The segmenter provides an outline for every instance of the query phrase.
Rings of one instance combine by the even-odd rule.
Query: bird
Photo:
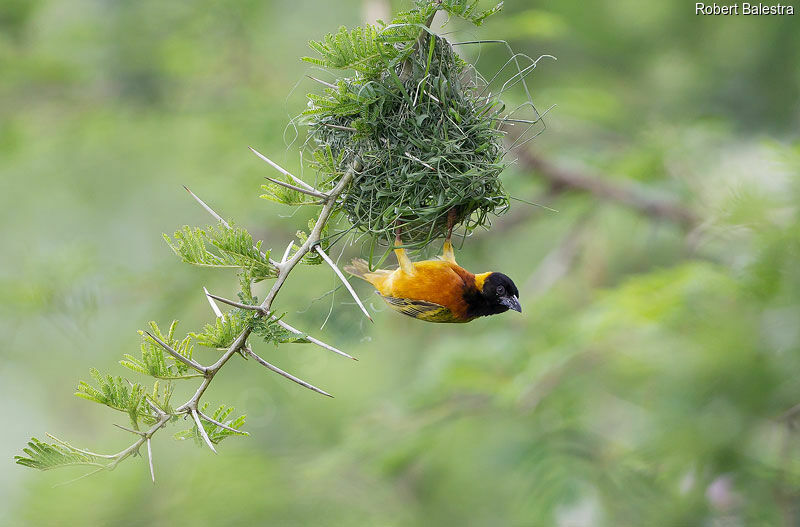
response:
[[[398,269],[370,271],[367,262],[362,259],[354,259],[350,265],[344,268],[347,272],[372,284],[391,308],[401,313],[423,321],[441,323],[466,323],[480,317],[503,313],[510,309],[522,313],[518,289],[509,277],[499,272],[471,273],[457,264],[449,232],[443,247],[442,256],[432,260],[412,262],[404,250],[398,233],[396,237],[394,251],[399,264]]]

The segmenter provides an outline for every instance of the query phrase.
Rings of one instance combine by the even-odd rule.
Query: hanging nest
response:
[[[501,113],[506,109],[498,95],[490,93],[486,84],[445,39],[431,33],[420,21],[429,23],[438,8],[478,24],[500,6],[478,14],[465,1],[452,0],[448,2],[418,2],[418,8],[402,14],[388,25],[368,26],[350,31],[343,28],[310,46],[323,56],[304,60],[329,69],[354,69],[357,74],[328,83],[322,95],[310,94],[308,106],[302,117],[310,132],[305,146],[312,151],[312,165],[320,175],[316,185],[324,190],[333,186],[350,167],[359,167],[352,184],[341,196],[336,209],[346,215],[355,230],[368,234],[374,244],[391,247],[399,231],[406,249],[418,250],[447,235],[449,213],[467,234],[479,227],[488,227],[493,216],[506,211],[510,203],[499,177],[505,166]]]

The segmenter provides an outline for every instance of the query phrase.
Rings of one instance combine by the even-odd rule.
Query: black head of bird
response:
[[[468,308],[467,314],[471,317],[487,316],[505,312],[510,309],[521,313],[521,308],[518,289],[514,283],[506,274],[496,272],[486,274],[482,284],[480,284],[481,275],[476,275],[476,291],[464,295]]]

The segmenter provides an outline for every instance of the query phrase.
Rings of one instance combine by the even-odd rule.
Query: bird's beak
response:
[[[500,297],[500,303],[506,306],[510,309],[514,310],[521,313],[522,311],[521,306],[517,297],[515,296],[508,297]]]

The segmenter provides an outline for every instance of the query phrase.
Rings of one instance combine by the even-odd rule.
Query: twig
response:
[[[352,296],[366,317],[372,322],[374,321],[355,292],[351,285],[338,267],[330,258],[321,247],[320,245],[315,245],[314,248],[316,251],[335,272]]]
[[[320,394],[333,398],[332,395],[311,384],[280,369],[266,361],[251,350],[252,349],[247,348],[246,353],[254,358],[258,362],[272,371],[279,374],[292,381]]]
[[[171,416],[161,411],[161,415],[158,421],[149,429],[143,433],[140,439],[125,449],[111,456],[104,456],[102,457],[113,458],[113,461],[107,465],[104,465],[103,468],[112,470],[122,461],[138,450],[141,445],[168,422]]]
[[[787,410],[778,418],[778,420],[787,422],[791,423],[800,413],[800,402]]]
[[[312,248],[319,242],[322,230],[333,211],[336,199],[351,182],[354,176],[355,170],[360,169],[360,163],[356,162],[345,173],[337,184],[329,193],[329,198],[323,206],[315,224],[306,240],[294,254],[285,262],[279,265],[279,273],[274,283],[255,316],[260,317],[269,312],[272,303],[292,270]],[[209,367],[205,377],[193,396],[187,402],[175,409],[177,413],[187,412],[193,407],[197,407],[198,402],[210,384],[216,374],[234,354],[244,349],[247,340],[252,330],[249,325],[239,335],[215,364]]]

